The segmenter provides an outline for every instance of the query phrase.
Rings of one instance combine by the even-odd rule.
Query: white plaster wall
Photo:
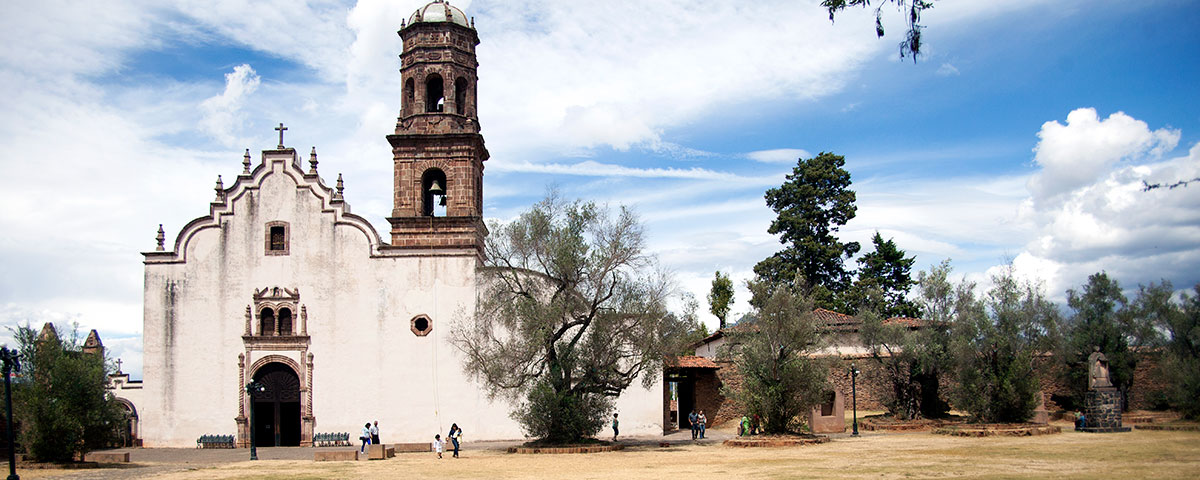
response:
[[[480,387],[462,374],[461,355],[449,342],[450,324],[474,311],[476,258],[472,255],[430,251],[428,255],[372,256],[372,242],[379,242],[374,231],[340,215],[327,201],[330,193],[306,180],[290,155],[271,154],[267,165],[257,168],[253,180],[244,179],[229,193],[230,214],[218,215],[220,228],[185,229],[182,263],[146,263],[144,308],[144,399],[134,402],[139,411],[145,447],[188,447],[202,434],[235,434],[242,382],[238,376],[238,354],[243,352],[244,314],[255,288],[280,287],[299,289],[300,303],[308,308],[307,327],[314,359],[313,380],[314,432],[349,432],[354,439],[365,422],[379,420],[383,442],[428,441],[457,421],[467,440],[522,438],[519,426],[509,418],[509,404],[489,402]],[[637,384],[617,401],[624,434],[662,433],[662,381],[648,391]],[[289,256],[264,255],[265,223],[280,220],[289,223]],[[410,318],[422,313],[432,318],[432,332],[423,338],[411,333]],[[297,352],[253,351],[247,365],[270,353],[286,355],[305,365]],[[293,327],[299,332],[301,319],[296,311]]]
[[[695,354],[697,356],[713,359],[717,357],[720,347],[724,345],[727,341],[726,337],[723,336],[710,342],[702,344],[696,347]]]

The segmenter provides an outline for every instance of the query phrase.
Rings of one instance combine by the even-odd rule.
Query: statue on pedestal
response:
[[[1112,384],[1109,378],[1109,367],[1107,359],[1105,355],[1099,351],[1099,347],[1093,347],[1094,351],[1088,358],[1089,371],[1088,384],[1088,389],[1091,390],[1102,388],[1112,388]]]

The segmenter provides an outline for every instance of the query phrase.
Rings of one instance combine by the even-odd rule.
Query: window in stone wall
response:
[[[275,221],[266,223],[265,254],[269,256],[280,255],[288,255],[290,250],[289,245],[289,227],[287,222],[279,221]]]

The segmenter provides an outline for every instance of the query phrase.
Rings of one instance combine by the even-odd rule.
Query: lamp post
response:
[[[250,460],[257,460],[255,437],[254,408],[254,400],[257,394],[265,391],[265,385],[256,381],[252,381],[246,385],[245,389],[251,400],[249,420],[250,440]]]
[[[6,480],[19,480],[20,477],[15,473],[15,446],[13,432],[11,385],[10,375],[13,371],[20,372],[19,353],[15,350],[10,350],[5,346],[0,348],[0,359],[3,363],[2,372],[4,376],[5,388],[6,420],[7,420],[6,429],[7,440],[8,444],[10,473]]]
[[[859,435],[857,419],[857,408],[856,385],[856,376],[860,373],[852,362],[850,372],[852,379],[853,424],[853,429],[852,436],[857,436]]]

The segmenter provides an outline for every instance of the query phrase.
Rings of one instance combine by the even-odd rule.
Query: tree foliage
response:
[[[639,379],[647,389],[656,379],[664,356],[676,354],[681,337],[696,323],[694,317],[671,314],[666,303],[675,290],[666,275],[657,269],[654,257],[644,252],[643,227],[632,212],[622,207],[616,215],[591,203],[565,202],[553,193],[509,224],[493,223],[485,245],[487,257],[474,316],[452,327],[452,341],[466,355],[465,370],[483,381],[490,394],[525,400],[513,413],[528,435],[554,443],[574,442],[598,432],[614,398]]]
[[[844,267],[845,260],[854,256],[861,248],[857,242],[841,242],[836,235],[839,228],[856,216],[855,193],[850,189],[851,181],[849,172],[844,169],[845,157],[823,152],[811,159],[799,159],[797,164],[780,187],[769,189],[765,195],[767,205],[778,215],[767,230],[772,234],[778,234],[785,248],[757,264],[754,269],[757,276],[772,283],[791,284],[800,276],[811,288],[811,294],[817,307],[839,310],[841,306],[835,298],[835,293],[843,291],[850,285],[850,274]]]
[[[1170,282],[1164,281],[1160,284],[1141,287],[1133,306],[1138,315],[1146,319],[1155,327],[1154,332],[1160,335],[1157,340],[1161,342],[1163,355],[1160,369],[1167,391],[1170,405],[1187,418],[1200,420],[1200,284],[1193,286],[1193,294],[1181,293],[1178,302],[1172,301],[1173,289]]]
[[[951,339],[951,352],[955,359],[958,380],[955,405],[983,422],[1025,422],[1039,403],[1040,383],[1034,371],[1034,355],[1050,350],[1058,318],[1057,307],[1045,298],[1040,286],[1020,281],[1015,277],[1012,266],[1008,266],[992,278],[993,285],[983,299],[977,299],[973,293],[974,285],[964,281],[954,291],[955,316]]]
[[[858,310],[868,299],[868,292],[876,291],[881,298],[871,301],[870,308],[877,314],[885,318],[896,317],[921,317],[921,310],[919,306],[907,298],[910,289],[916,282],[911,279],[911,269],[916,257],[906,257],[906,252],[898,247],[892,238],[884,241],[880,233],[876,232],[872,239],[874,250],[858,258],[859,268],[856,281],[849,291],[845,303],[851,311]]]
[[[1081,407],[1087,390],[1089,367],[1086,362],[1096,346],[1108,359],[1110,380],[1127,398],[1137,363],[1137,356],[1130,347],[1143,344],[1142,339],[1148,335],[1148,325],[1141,316],[1136,315],[1123,294],[1118,282],[1102,271],[1090,276],[1082,290],[1071,289],[1067,291],[1067,304],[1074,312],[1063,321],[1063,339],[1060,345],[1059,354],[1063,367],[1061,371],[1076,408]]]
[[[724,275],[718,270],[715,275],[708,298],[711,313],[719,319],[719,328],[723,329],[726,325],[726,319],[730,310],[734,297],[734,290],[732,281],[728,275]]]
[[[118,429],[124,419],[121,409],[105,388],[107,369],[103,355],[83,353],[76,328],[68,339],[61,339],[56,333],[40,337],[29,325],[19,326],[14,333],[21,356],[21,377],[13,386],[14,422],[20,425],[18,441],[32,458],[46,462],[68,462],[82,457],[86,452],[105,447],[116,441]]]
[[[819,402],[827,388],[828,360],[809,355],[820,345],[819,326],[813,312],[813,304],[804,289],[792,284],[774,284],[758,281],[748,282],[756,319],[742,328],[732,329],[727,332],[728,343],[721,355],[731,359],[743,376],[743,384],[737,389],[723,387],[722,393],[744,404],[750,415],[757,415],[763,419],[765,433],[784,433],[798,430],[797,417]]]
[[[894,4],[906,17],[907,29],[904,40],[899,45],[901,59],[910,54],[915,63],[921,47],[921,31],[924,27],[920,23],[920,16],[924,10],[933,8],[933,0],[879,0],[875,9],[876,22],[875,27],[877,37],[883,37],[885,33],[882,18],[882,8],[889,3]],[[831,22],[834,20],[836,14],[849,7],[871,7],[872,0],[822,0],[821,6],[827,9]]]
[[[949,262],[944,262],[927,272],[921,272],[919,286],[921,298],[928,306],[929,315],[917,326],[901,322],[888,322],[887,317],[878,313],[888,305],[883,294],[876,290],[867,293],[868,300],[856,315],[862,323],[861,332],[862,340],[873,360],[879,364],[889,389],[884,391],[881,399],[890,414],[902,419],[933,418],[945,417],[950,407],[942,397],[940,382],[942,374],[952,366],[949,352],[951,311],[945,299],[947,292],[954,291],[948,280]]]

